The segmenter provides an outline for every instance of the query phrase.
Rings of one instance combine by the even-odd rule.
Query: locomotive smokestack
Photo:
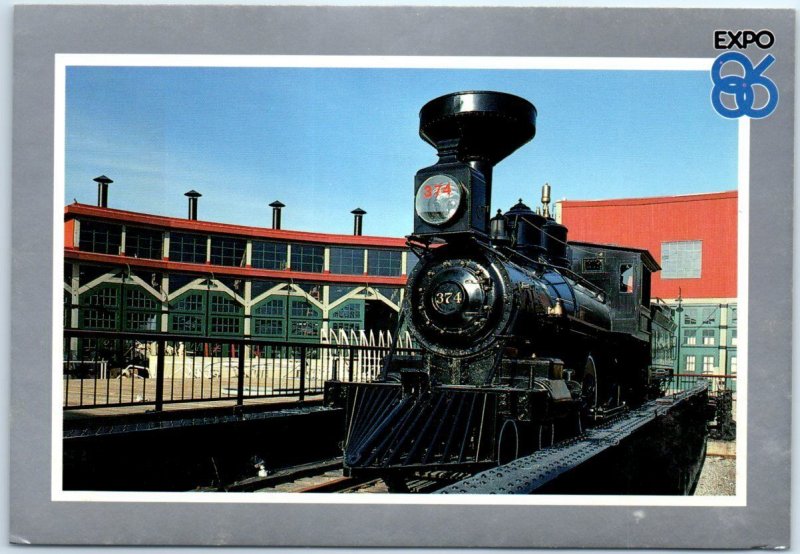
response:
[[[443,233],[475,233],[485,237],[490,234],[490,213],[492,174],[494,166],[535,136],[536,109],[529,101],[510,94],[486,91],[469,91],[449,94],[430,101],[421,108],[419,133],[421,138],[436,148],[439,160],[435,165],[418,171],[415,181],[415,234],[421,236]]]
[[[281,209],[286,205],[277,200],[268,205],[272,208],[272,229],[281,229]]]
[[[197,220],[198,206],[198,198],[202,196],[199,192],[192,190],[189,191],[184,194],[189,198],[188,205],[188,219],[193,220]]]
[[[551,193],[551,188],[549,184],[545,183],[542,188],[541,200],[542,204],[542,215],[546,218],[550,218],[550,212],[549,205],[551,200],[550,191]]]
[[[362,236],[362,229],[363,217],[367,212],[360,208],[357,208],[350,212],[354,215],[354,236]]]
[[[108,199],[108,185],[114,181],[104,175],[102,175],[92,180],[98,183],[98,199],[97,203],[98,207],[106,208]]]

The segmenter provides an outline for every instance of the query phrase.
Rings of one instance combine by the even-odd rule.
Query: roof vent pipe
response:
[[[272,208],[272,229],[281,229],[281,209],[286,206],[280,201],[277,200],[268,205]]]
[[[350,212],[354,215],[354,236],[362,236],[362,231],[363,217],[367,212],[360,208],[357,208]]]
[[[98,199],[97,203],[98,207],[106,208],[108,201],[108,185],[114,181],[104,175],[102,175],[92,180],[98,183]]]
[[[189,191],[184,194],[189,198],[188,205],[188,219],[193,220],[197,220],[198,206],[198,198],[202,196],[199,192],[192,190]]]

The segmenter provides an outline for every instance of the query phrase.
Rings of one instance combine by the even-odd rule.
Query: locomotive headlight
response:
[[[418,216],[427,223],[433,225],[443,225],[455,217],[462,203],[462,189],[460,184],[450,176],[443,174],[437,174],[425,180],[417,191],[415,201],[415,209]]]

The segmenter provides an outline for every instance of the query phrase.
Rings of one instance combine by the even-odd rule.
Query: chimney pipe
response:
[[[418,171],[415,180],[415,195],[419,191],[423,182],[428,178],[442,173],[449,164],[457,163],[469,166],[467,187],[468,207],[464,215],[458,218],[451,216],[449,226],[456,224],[459,231],[474,232],[484,235],[490,234],[490,212],[493,167],[535,136],[536,108],[525,99],[510,94],[488,91],[454,92],[434,99],[424,105],[419,113],[419,134],[421,138],[436,148],[439,159],[436,165]],[[433,227],[418,214],[415,218],[415,234],[437,234],[440,230]],[[473,170],[478,184],[472,185]]]
[[[108,200],[108,185],[114,181],[104,175],[102,175],[92,180],[98,183],[98,199],[97,203],[98,207],[106,208]]]
[[[198,198],[202,196],[199,192],[192,190],[189,191],[184,194],[189,198],[188,207],[188,218],[191,220],[197,220],[198,204]]]
[[[286,205],[277,200],[268,205],[272,208],[272,229],[281,229],[281,209]]]
[[[363,217],[367,212],[359,208],[357,208],[350,212],[354,215],[354,235],[358,236],[362,236],[362,223]]]

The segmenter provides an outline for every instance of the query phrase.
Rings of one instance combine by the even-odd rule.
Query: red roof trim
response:
[[[118,266],[128,265],[135,268],[157,269],[167,271],[177,271],[225,276],[250,277],[286,281],[291,280],[314,281],[326,283],[341,283],[357,285],[373,285],[404,286],[406,282],[406,276],[387,277],[383,276],[355,276],[301,272],[288,270],[271,270],[237,267],[219,266],[207,264],[196,264],[139,258],[130,258],[122,256],[87,252],[71,249],[65,249],[65,260],[73,260],[112,264]]]
[[[738,191],[728,191],[719,193],[707,193],[692,195],[687,195],[660,197],[632,198],[624,199],[596,200],[565,200],[557,201],[564,207],[593,207],[616,206],[625,206],[659,204],[678,203],[721,200],[734,199],[738,199]]]
[[[243,237],[326,244],[401,248],[406,249],[406,242],[404,238],[347,235],[281,230],[213,222],[182,219],[79,204],[75,203],[65,206],[65,221],[80,215],[99,219],[159,227],[167,230],[171,229],[207,233],[243,236]]]

